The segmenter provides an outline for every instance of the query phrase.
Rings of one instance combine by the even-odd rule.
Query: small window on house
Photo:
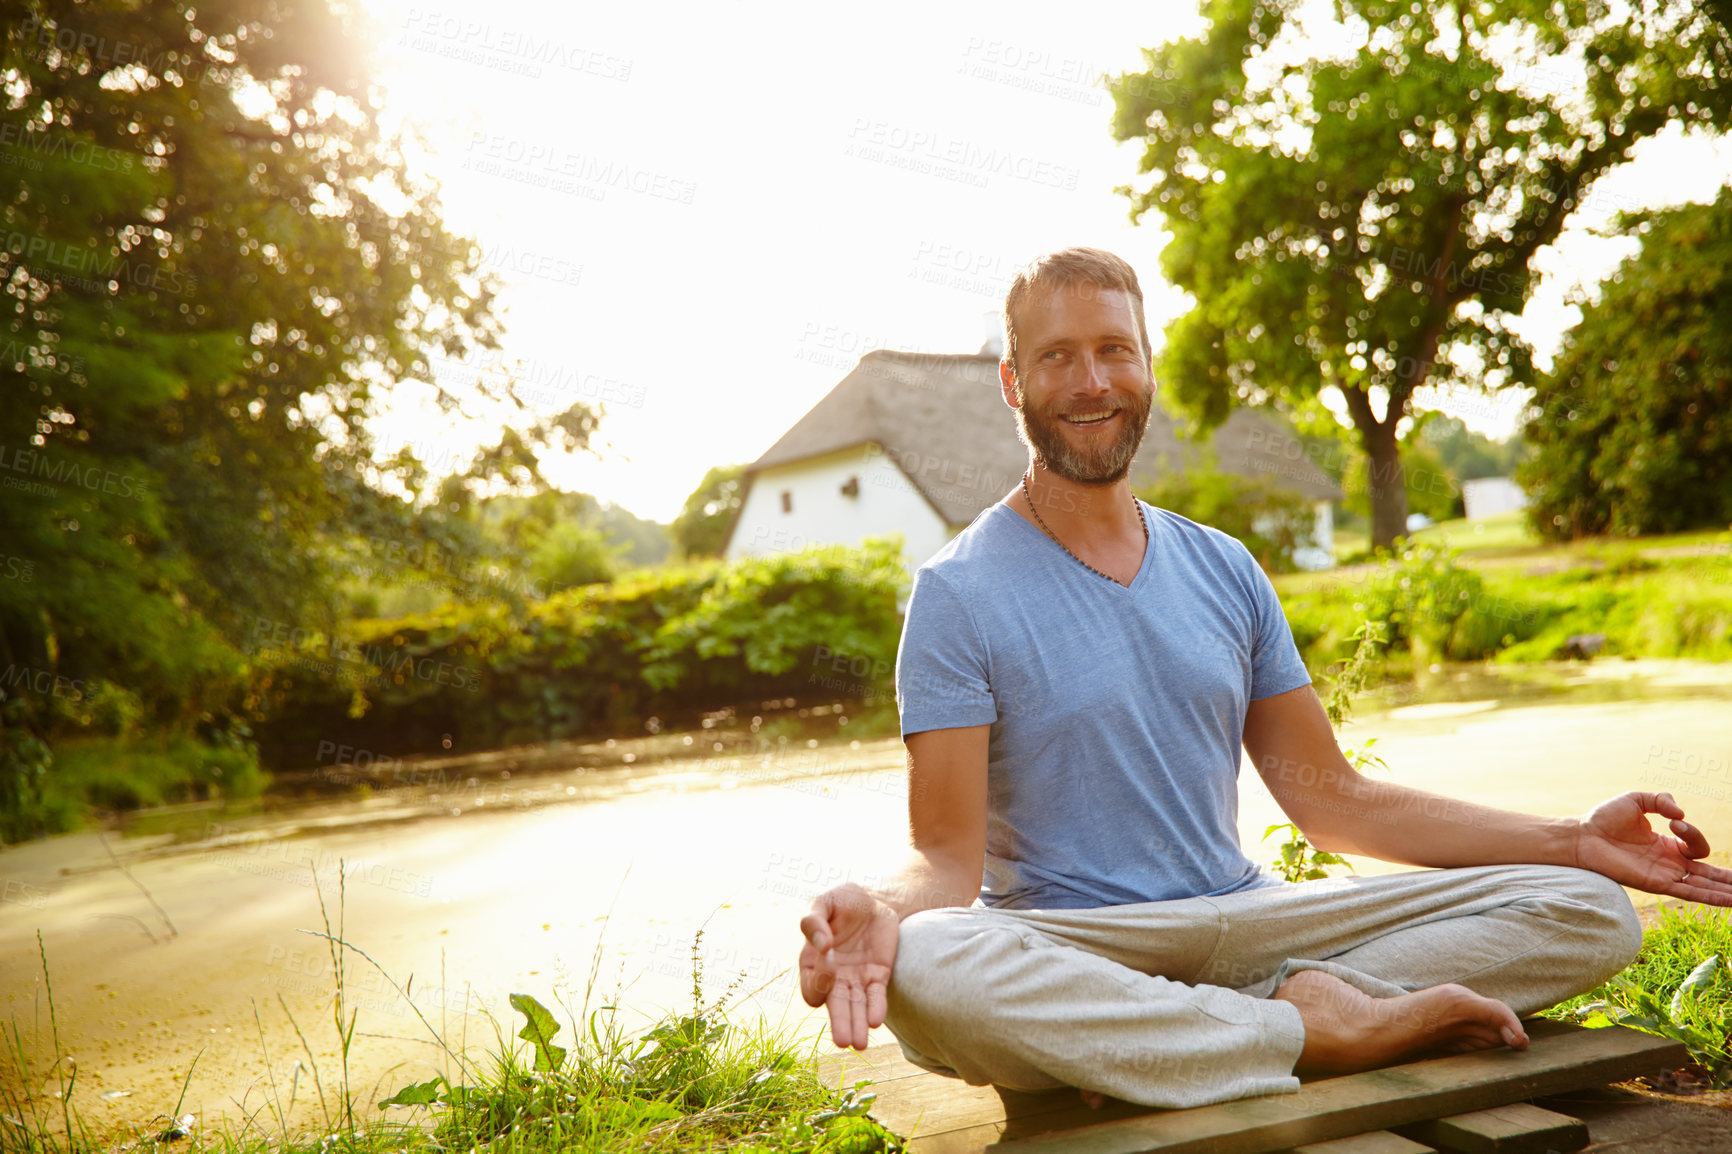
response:
[[[786,514],[792,512],[792,492],[789,490],[783,490],[780,495],[782,511]]]

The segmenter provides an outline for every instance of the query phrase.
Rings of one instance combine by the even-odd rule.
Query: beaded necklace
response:
[[[1071,550],[1050,529],[1041,518],[1029,487],[1028,473],[1026,471],[1022,478],[1022,487],[1031,509],[1040,528],[1071,557],[1090,571],[1118,585],[1117,580],[1086,562]],[[1145,540],[1145,553],[1149,545],[1150,533],[1145,514],[1133,494],[1133,503],[1137,509]]]

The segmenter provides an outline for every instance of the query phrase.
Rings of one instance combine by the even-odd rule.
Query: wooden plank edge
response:
[[[1296,1094],[1243,1099],[1185,1111],[1167,1111],[1070,1130],[1000,1141],[1006,1121],[982,1124],[949,1133],[966,1136],[967,1149],[980,1150],[990,1145],[1003,1154],[1224,1154],[1231,1152],[1272,1151],[1530,1099],[1574,1089],[1626,1080],[1641,1073],[1682,1064],[1688,1058],[1684,1045],[1621,1027],[1556,1033],[1541,1060],[1556,1061],[1563,1051],[1602,1048],[1604,1042],[1617,1040],[1621,1049],[1612,1053],[1588,1053],[1578,1060],[1527,1070],[1513,1068],[1502,1078],[1453,1086],[1430,1086],[1407,1073],[1414,1092],[1397,1098],[1346,1103],[1332,1108],[1317,1102],[1319,1113],[1305,1115],[1307,1091],[1346,1080],[1331,1079],[1311,1084]],[[1255,1115],[1249,1125],[1162,1138],[1163,1121],[1187,1114],[1199,1125],[1198,1114],[1228,1108]],[[1402,1077],[1401,1072],[1423,1067],[1434,1073],[1449,1063],[1472,1066],[1493,1053],[1520,1062],[1533,1052],[1490,1051],[1432,1059],[1348,1077]],[[1607,1030],[1618,1030],[1622,1036],[1606,1038]],[[1599,1035],[1584,1044],[1583,1034]]]

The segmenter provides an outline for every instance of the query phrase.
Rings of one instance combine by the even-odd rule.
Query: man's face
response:
[[[1001,378],[1006,402],[1016,410],[1020,438],[1032,449],[1036,465],[1076,483],[1110,485],[1125,477],[1150,420],[1153,384],[1131,300],[1124,291],[1077,284],[1064,286],[1025,301],[1016,311],[1018,374],[1001,363]]]

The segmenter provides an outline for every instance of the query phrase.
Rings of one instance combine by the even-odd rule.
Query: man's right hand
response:
[[[828,1005],[833,1041],[840,1048],[865,1049],[869,1029],[882,1024],[887,1013],[887,988],[898,945],[899,916],[894,909],[852,882],[820,894],[800,925],[806,939],[799,961],[802,996],[810,1006]]]

